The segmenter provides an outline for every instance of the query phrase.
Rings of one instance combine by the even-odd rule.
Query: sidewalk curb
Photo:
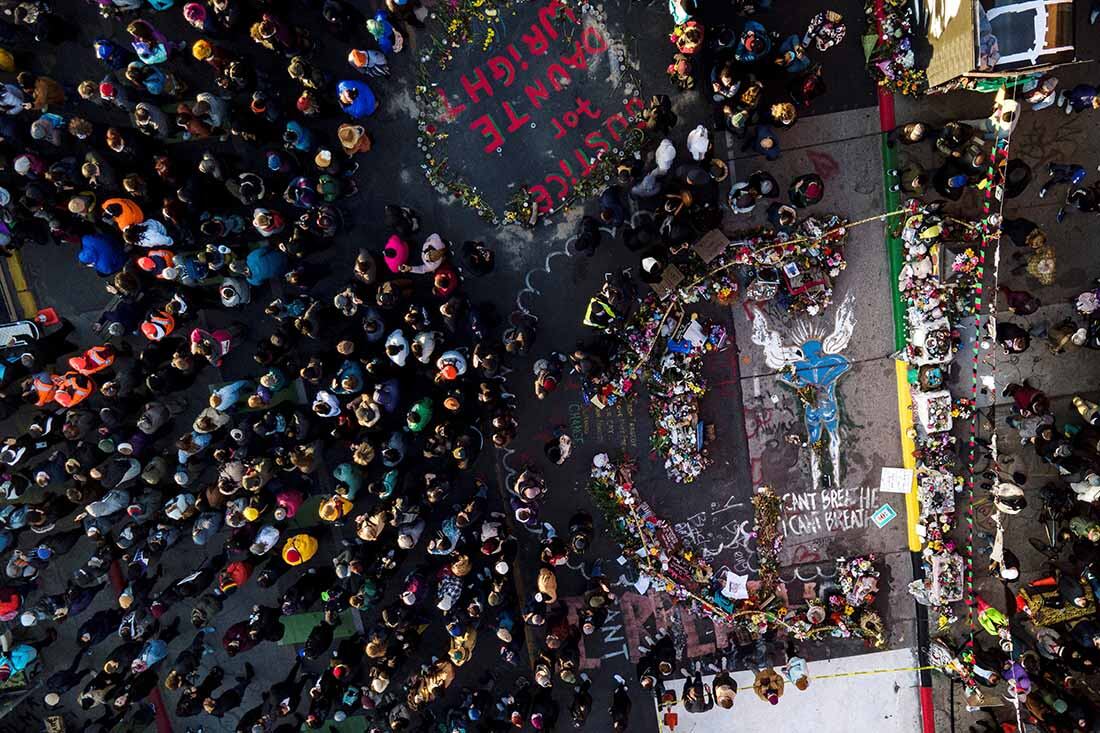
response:
[[[908,378],[908,363],[896,359],[895,364],[899,427],[903,467],[915,471],[916,467],[912,401]],[[892,222],[886,221],[884,231],[885,241],[889,262],[891,296],[895,336],[895,348],[899,350],[905,347],[904,321],[905,307],[897,287],[898,276],[902,267],[902,242],[893,232]],[[880,122],[882,129],[884,199],[886,210],[894,211],[900,208],[900,198],[896,192],[890,190],[892,177],[886,172],[894,168],[896,159],[893,150],[886,145],[886,134],[894,128],[893,97],[880,90]],[[922,543],[915,530],[920,516],[915,474],[913,483],[905,497],[908,545],[914,580],[923,580]],[[935,733],[935,710],[932,692],[932,682],[929,670],[918,671],[923,733]],[[927,607],[915,601],[916,613],[918,666],[928,667],[929,622]]]
[[[38,312],[38,308],[36,300],[28,285],[19,252],[14,252],[10,258],[4,258],[3,268],[4,276],[0,278],[0,289],[4,303],[10,315],[11,320],[28,319],[33,319]]]

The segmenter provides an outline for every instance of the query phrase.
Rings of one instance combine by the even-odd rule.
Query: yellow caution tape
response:
[[[844,672],[810,676],[811,680],[834,678],[849,677],[887,673],[891,673],[928,670],[937,669],[934,665],[927,665],[925,666],[908,667],[884,669],[878,669],[850,672]]]

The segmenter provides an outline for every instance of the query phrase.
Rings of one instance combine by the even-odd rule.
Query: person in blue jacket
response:
[[[359,119],[367,117],[374,113],[377,105],[375,95],[365,82],[357,80],[342,80],[337,85],[338,98],[343,111],[354,118]]]
[[[27,644],[18,644],[6,653],[0,654],[0,681],[5,681],[10,677],[27,669],[38,657],[38,652],[34,647]]]
[[[774,62],[788,73],[796,74],[802,72],[810,67],[811,61],[806,54],[800,37],[796,35],[791,35],[783,40],[778,49],[778,55]]]
[[[388,55],[398,50],[397,32],[389,19],[388,13],[384,10],[380,10],[370,19],[366,23],[367,30],[372,35],[381,51]]]
[[[102,234],[95,233],[82,236],[81,240],[82,246],[78,256],[79,261],[83,264],[94,268],[100,276],[110,276],[122,270],[128,259],[120,243]]]
[[[282,277],[287,269],[287,257],[282,251],[265,245],[252,250],[246,258],[248,272],[246,278],[247,282],[254,287],[262,284],[266,281]]]
[[[757,21],[749,20],[745,24],[734,55],[738,62],[748,64],[753,63],[769,54],[772,46],[770,35],[763,25]]]

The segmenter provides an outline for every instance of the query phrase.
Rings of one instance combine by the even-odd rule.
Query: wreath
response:
[[[444,145],[450,134],[441,121],[454,113],[440,92],[437,74],[450,68],[458,49],[473,48],[489,51],[502,36],[505,16],[512,17],[527,3],[517,0],[448,0],[433,7],[429,18],[438,26],[436,33],[427,35],[426,45],[416,58],[416,81],[414,92],[418,121],[417,146],[423,157],[420,167],[430,185],[440,194],[452,196],[489,223],[516,223],[526,227],[533,227],[539,215],[568,209],[573,203],[590,199],[610,183],[620,165],[640,151],[645,143],[645,134],[636,126],[643,117],[642,112],[634,112],[624,117],[632,130],[612,149],[597,153],[587,174],[572,186],[565,199],[560,201],[548,212],[539,211],[528,185],[522,185],[507,201],[502,215],[497,212],[479,187],[471,183],[450,164]],[[587,3],[575,9],[586,14],[599,12]],[[562,33],[557,35],[564,44],[573,42],[572,34]],[[627,83],[627,88],[640,89],[636,78]],[[559,11],[554,20],[561,22],[563,11]],[[629,66],[623,63],[624,73],[629,73]]]

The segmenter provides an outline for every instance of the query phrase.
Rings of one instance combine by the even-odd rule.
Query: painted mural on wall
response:
[[[832,331],[826,336],[818,325],[802,320],[793,327],[785,345],[783,336],[771,328],[763,311],[757,308],[753,320],[752,341],[763,348],[766,365],[778,372],[778,380],[797,394],[802,407],[814,491],[820,490],[826,482],[835,487],[842,486],[841,437],[839,433],[840,412],[836,390],[838,381],[851,369],[851,362],[840,353],[848,346],[855,327],[853,298],[850,293],[837,308]],[[823,469],[823,459],[827,459],[827,467]]]

